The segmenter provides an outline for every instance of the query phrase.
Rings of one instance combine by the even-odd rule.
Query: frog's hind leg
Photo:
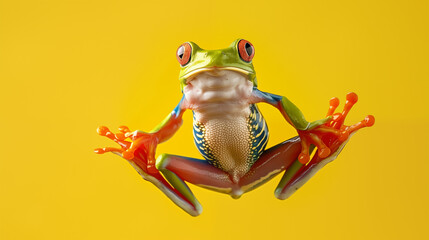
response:
[[[328,158],[322,159],[316,154],[313,157],[310,163],[306,164],[302,164],[299,160],[294,161],[292,165],[287,169],[278,185],[275,190],[275,195],[278,199],[283,200],[287,199],[301,187],[310,179],[322,168],[327,164],[335,159],[339,154],[342,150],[353,134],[353,133],[349,135],[348,139],[339,146],[336,151],[332,153]],[[314,147],[312,144],[309,151],[310,155]]]
[[[327,116],[332,116],[332,120],[324,124],[323,126],[316,128],[308,133],[301,133],[302,150],[298,161],[295,161],[285,173],[278,186],[275,191],[275,196],[280,199],[286,199],[309,180],[312,176],[328,163],[334,160],[342,150],[353,134],[358,130],[365,127],[369,127],[374,124],[375,118],[371,115],[368,116],[363,120],[351,126],[344,125],[344,120],[351,109],[358,99],[357,95],[354,93],[349,93],[346,97],[346,102],[342,112],[334,114],[335,109],[339,106],[339,102],[338,98],[332,98],[329,103],[329,108]],[[318,150],[318,154],[315,154],[309,162],[311,152],[306,150],[311,146],[308,139],[312,139],[317,146]]]
[[[297,159],[301,151],[301,142],[298,136],[283,142],[264,151],[257,161],[253,164],[251,168],[246,175],[241,178],[239,183],[243,192],[247,192],[257,188],[271,179],[281,172],[290,168]]]
[[[201,187],[207,188],[216,191],[229,194],[232,190],[232,182],[229,175],[225,172],[209,164],[207,161],[203,160],[167,154],[161,154],[156,161],[156,167],[164,176],[173,187],[177,190],[201,212],[202,209],[200,204],[191,191],[185,182],[185,181]]]

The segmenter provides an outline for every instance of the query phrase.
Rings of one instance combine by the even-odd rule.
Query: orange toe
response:
[[[330,149],[326,147],[326,148],[319,149],[318,156],[321,158],[325,158],[329,156],[331,152],[331,150]]]
[[[97,133],[102,136],[106,136],[106,135],[109,131],[109,129],[108,128],[104,126],[101,126],[97,128]]]
[[[375,117],[372,115],[368,115],[364,120],[365,122],[367,127],[370,127],[374,125],[375,121]]]
[[[129,160],[133,159],[134,155],[134,153],[129,151],[125,151],[122,153],[122,157],[128,160]]]
[[[305,164],[309,162],[310,158],[309,154],[304,153],[300,153],[299,157],[298,158],[299,162],[303,164]]]
[[[96,148],[98,149],[94,149],[94,152],[97,154],[102,154],[106,152],[101,148]]]

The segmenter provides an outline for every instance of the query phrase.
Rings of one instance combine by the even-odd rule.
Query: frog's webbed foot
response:
[[[358,130],[365,127],[369,127],[374,124],[375,119],[372,115],[368,115],[365,119],[353,125],[349,126],[344,125],[345,118],[353,106],[358,101],[358,97],[354,92],[347,94],[344,108],[341,113],[334,113],[339,104],[339,98],[333,98],[329,101],[330,105],[327,115],[329,120],[325,123],[308,130],[298,131],[301,141],[301,152],[298,158],[299,162],[295,162],[286,172],[281,182],[277,188],[275,194],[280,199],[286,199],[307,181],[319,170],[328,163],[334,160],[338,155],[354,133]],[[316,145],[317,151],[310,161],[310,145]]]
[[[349,126],[344,125],[345,118],[355,103],[358,101],[358,95],[352,92],[346,95],[346,102],[343,111],[340,113],[334,113],[339,104],[339,99],[335,97],[330,100],[330,106],[327,115],[330,120],[324,124],[317,126],[312,129],[303,131],[299,131],[302,147],[301,153],[299,156],[299,161],[303,164],[307,164],[310,159],[309,148],[311,144],[314,144],[318,149],[317,153],[318,159],[324,159],[333,154],[337,151],[340,145],[348,140],[351,135],[358,130],[365,127],[369,127],[373,125],[376,119],[372,115],[368,115],[365,119],[353,125]]]
[[[125,141],[125,137],[123,132],[121,130],[124,128],[120,127],[120,133],[115,134],[108,129],[108,128],[104,126],[101,126],[97,128],[97,132],[100,136],[104,136],[110,139],[119,144],[121,148],[106,147],[102,148],[98,148],[93,151],[98,154],[103,154],[107,152],[112,152],[121,156],[122,156],[123,152],[124,152],[131,146],[131,142],[127,141]]]
[[[157,171],[155,167],[155,161],[154,157],[157,144],[157,140],[154,134],[146,133],[141,131],[137,131],[131,132],[128,127],[124,126],[119,126],[119,132],[115,134],[116,133],[111,132],[108,128],[104,126],[97,127],[97,133],[110,139],[119,144],[120,148],[107,147],[103,148],[99,148],[95,149],[95,153],[102,154],[107,152],[111,152],[123,157],[125,159],[135,163],[139,165],[145,172],[156,173]]]
[[[180,192],[169,184],[163,176],[157,169],[155,166],[155,152],[158,142],[158,136],[154,133],[148,133],[140,131],[131,132],[128,127],[124,126],[119,127],[119,132],[115,134],[106,127],[102,126],[97,129],[97,133],[110,139],[119,144],[119,148],[110,147],[98,148],[93,151],[98,154],[103,154],[107,152],[111,152],[120,156],[129,161],[129,162],[144,179],[152,183],[171,199],[173,202],[184,210],[189,214],[193,216],[198,216],[201,212],[201,207],[198,202],[194,203],[190,201]]]

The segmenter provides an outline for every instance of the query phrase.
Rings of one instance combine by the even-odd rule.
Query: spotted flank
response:
[[[219,163],[215,158],[213,154],[213,150],[210,147],[206,138],[205,139],[206,130],[205,126],[194,118],[193,125],[193,129],[194,141],[197,148],[200,153],[209,163],[210,164],[218,168],[222,168],[221,167]]]
[[[263,152],[268,142],[269,134],[268,128],[266,122],[256,105],[252,104],[250,107],[251,113],[248,119],[248,129],[250,133],[249,139],[250,143],[250,152],[248,161],[252,164],[258,160],[260,156]]]
[[[250,114],[243,122],[244,127],[241,131],[240,135],[242,134],[247,137],[238,139],[246,139],[246,143],[240,144],[230,143],[230,146],[240,146],[242,150],[238,151],[245,154],[241,157],[235,156],[236,165],[237,163],[242,162],[247,170],[257,161],[267,145],[269,135],[267,125],[263,117],[255,105],[250,105]],[[208,162],[210,164],[220,169],[227,170],[230,164],[224,161],[225,155],[220,154],[220,147],[215,144],[220,141],[216,141],[212,138],[213,134],[209,134],[215,131],[213,128],[207,129],[208,125],[206,126],[198,121],[194,117],[193,129],[194,141],[198,150],[201,154]],[[223,128],[228,129],[230,123],[226,122],[220,125]]]

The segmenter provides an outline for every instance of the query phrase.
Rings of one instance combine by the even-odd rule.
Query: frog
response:
[[[235,39],[228,48],[213,50],[205,50],[193,42],[186,42],[179,46],[175,54],[180,66],[179,80],[182,96],[178,104],[164,120],[149,132],[138,130],[132,131],[126,126],[120,126],[116,134],[104,126],[97,127],[98,135],[107,137],[117,143],[120,147],[107,147],[94,149],[97,154],[111,152],[120,156],[128,161],[144,179],[152,183],[178,206],[191,216],[201,215],[202,207],[187,183],[228,195],[236,200],[244,194],[257,188],[283,172],[283,175],[274,192],[276,198],[283,200],[291,196],[322,168],[337,157],[351,137],[359,129],[372,126],[375,121],[374,116],[368,115],[361,122],[348,126],[344,124],[345,118],[358,99],[358,95],[352,92],[347,94],[343,111],[335,113],[340,101],[335,97],[330,99],[327,115],[319,120],[308,122],[297,106],[284,96],[262,91],[258,87],[253,61],[255,50],[253,44],[244,39]],[[193,131],[194,143],[202,157],[196,158],[163,153],[156,156],[156,149],[158,145],[170,139],[179,129],[183,122],[182,117],[186,110],[191,110],[193,114]],[[268,126],[257,105],[265,103],[277,108],[288,124],[297,130],[297,135],[267,149],[269,134]]]

